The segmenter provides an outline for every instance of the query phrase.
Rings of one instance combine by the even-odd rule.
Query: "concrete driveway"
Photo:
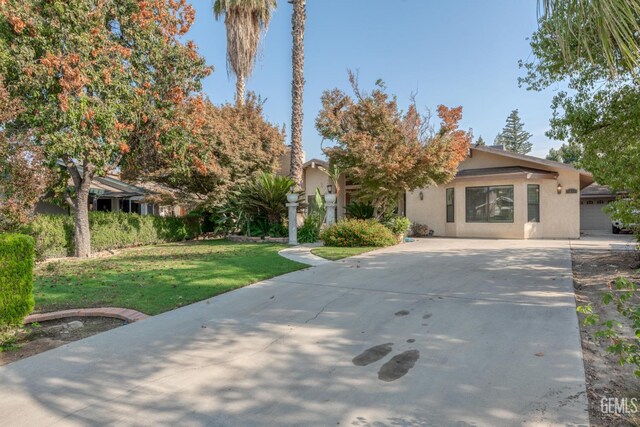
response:
[[[0,426],[84,425],[119,425],[242,426],[264,425],[335,426],[420,426],[587,425],[588,419],[583,367],[573,292],[568,241],[541,241],[428,239],[296,272],[61,347],[0,369]]]

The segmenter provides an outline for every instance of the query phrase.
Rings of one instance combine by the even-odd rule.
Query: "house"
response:
[[[467,157],[461,164],[454,179],[448,184],[419,189],[406,194],[406,215],[411,221],[426,224],[433,230],[435,236],[527,239],[534,238],[580,238],[581,190],[594,182],[590,173],[565,164],[507,151],[499,147],[472,146]]]
[[[609,187],[597,183],[593,183],[582,190],[580,202],[580,211],[581,231],[588,233],[612,233],[612,221],[609,215],[604,209],[608,204],[617,199],[626,196],[626,192],[612,192]]]
[[[95,177],[90,188],[89,209],[96,211],[137,213],[141,215],[172,216],[182,217],[188,213],[188,208],[180,205],[170,199],[170,191],[156,184],[148,183],[139,183],[133,184],[122,181],[118,174],[112,174],[102,177]],[[67,214],[69,210],[43,200],[36,205],[35,213],[60,214]]]
[[[428,225],[436,236],[456,237],[529,239],[534,238],[580,238],[582,220],[587,227],[592,227],[593,220],[584,219],[595,215],[589,212],[590,196],[580,192],[594,183],[590,173],[565,164],[507,151],[500,147],[472,146],[467,157],[461,164],[454,179],[448,184],[417,189],[404,195],[403,200],[399,201],[398,212],[407,216],[410,221]],[[322,169],[328,166],[326,160],[312,159],[304,163],[304,188],[307,201],[311,203],[317,187],[323,195],[333,187],[331,180]],[[346,207],[353,199],[359,187],[343,174],[339,179],[340,192],[338,196],[336,217],[346,216]],[[605,221],[600,217],[598,227],[604,228]],[[601,199],[594,199],[596,203],[602,204]],[[615,197],[608,195],[610,201]],[[606,226],[611,229],[609,221]]]

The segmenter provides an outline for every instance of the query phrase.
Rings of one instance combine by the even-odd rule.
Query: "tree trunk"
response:
[[[303,158],[302,137],[303,115],[304,65],[304,37],[306,14],[306,0],[293,0],[292,31],[293,40],[292,57],[293,76],[292,83],[292,109],[291,132],[291,177],[300,188],[302,185],[302,172]]]
[[[75,256],[81,258],[85,258],[89,257],[91,253],[88,204],[89,198],[89,188],[77,189],[77,193],[75,203],[76,207],[75,212],[75,225],[74,232]]]
[[[240,74],[239,73],[236,77],[236,105],[240,106],[244,105],[245,99],[245,80],[244,75]]]
[[[91,253],[89,219],[89,209],[88,204],[89,200],[91,183],[95,174],[95,166],[89,163],[84,162],[81,170],[71,158],[67,156],[65,163],[67,170],[71,176],[76,192],[75,199],[72,199],[67,195],[65,199],[74,211],[75,215],[74,234],[75,256],[81,258],[85,258],[89,257]]]

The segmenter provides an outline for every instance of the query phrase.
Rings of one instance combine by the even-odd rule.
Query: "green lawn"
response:
[[[357,255],[368,252],[379,248],[375,247],[327,247],[323,246],[311,250],[312,253],[323,258],[333,261],[342,259],[348,257]]]
[[[65,260],[41,264],[36,267],[34,290],[36,305],[35,312],[42,312],[73,308],[114,306],[134,309],[150,315],[156,314],[198,301],[262,280],[307,267],[308,266],[282,258],[277,252],[286,246],[271,244],[244,244],[218,240],[212,241],[166,244],[125,250],[116,256],[86,260]]]

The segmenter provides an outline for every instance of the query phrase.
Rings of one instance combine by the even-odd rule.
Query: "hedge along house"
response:
[[[580,238],[580,191],[593,182],[591,174],[565,164],[506,151],[500,147],[475,146],[470,148],[468,156],[460,165],[455,178],[448,184],[418,189],[407,193],[405,203],[406,215],[410,221],[428,225],[434,232],[435,236],[457,237],[526,239],[535,238]]]

